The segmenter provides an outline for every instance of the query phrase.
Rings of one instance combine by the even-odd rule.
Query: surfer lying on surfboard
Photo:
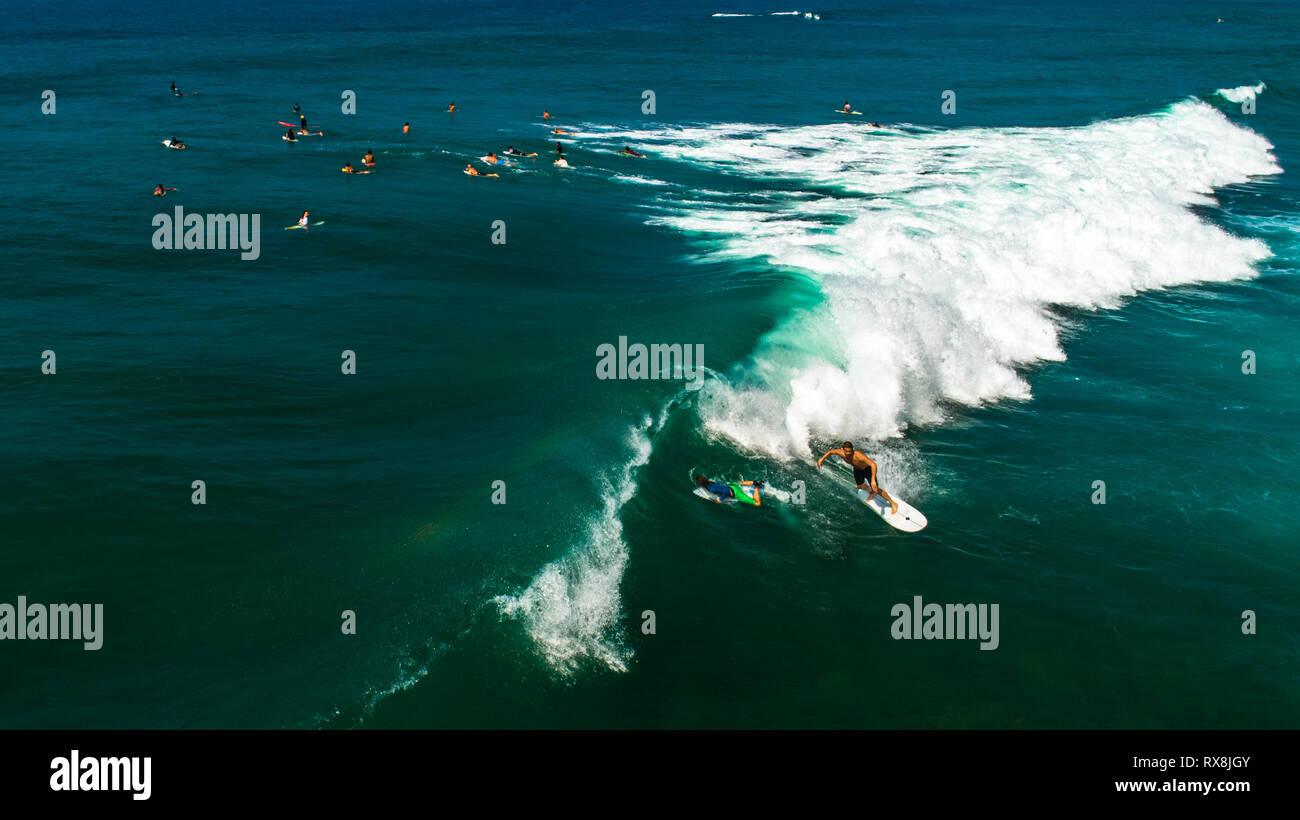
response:
[[[496,173],[485,174],[479,171],[470,164],[467,165],[463,173],[473,176],[494,177],[499,177],[500,175]]]
[[[172,187],[165,187],[161,184],[158,184],[154,190],[152,195],[159,196],[165,196],[166,191],[174,191],[179,189]]]
[[[628,156],[644,158],[646,155],[635,150],[630,147],[626,147],[618,152],[619,154]]]
[[[817,462],[817,468],[820,469],[824,460],[831,455],[838,455],[853,468],[855,482],[859,490],[868,491],[871,496],[880,495],[890,504],[891,513],[898,513],[898,504],[884,491],[877,486],[877,465],[872,459],[855,450],[851,442],[845,440],[839,449],[828,450]]]
[[[712,481],[702,475],[696,475],[697,484],[713,495],[719,503],[726,501],[735,501],[756,506],[761,506],[761,495],[760,490],[764,486],[762,481],[739,481],[728,484]]]
[[[539,153],[535,152],[525,153],[520,151],[513,146],[508,146],[504,153],[509,156],[520,157],[537,157]]]
[[[350,163],[346,163],[340,170],[344,173],[349,174],[371,174],[370,170],[362,171],[357,171]]]

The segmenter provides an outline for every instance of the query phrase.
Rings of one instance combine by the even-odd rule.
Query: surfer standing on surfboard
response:
[[[840,449],[829,450],[817,461],[817,468],[820,469],[824,460],[831,455],[838,455],[853,468],[855,482],[858,489],[868,491],[871,496],[880,495],[891,505],[891,514],[898,513],[898,504],[884,491],[877,486],[877,465],[872,459],[855,450],[852,442],[844,441]]]

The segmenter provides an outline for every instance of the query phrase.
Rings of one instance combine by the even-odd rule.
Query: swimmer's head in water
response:
[[[707,487],[711,482],[705,476],[701,475],[697,475],[696,480],[697,484],[702,487]]]

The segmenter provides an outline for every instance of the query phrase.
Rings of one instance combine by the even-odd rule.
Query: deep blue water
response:
[[[809,9],[751,3],[435,3],[188,6],[16,1],[0,25],[0,125],[15,164],[0,198],[7,250],[0,262],[0,601],[103,602],[106,645],[0,641],[0,725],[15,727],[482,726],[1296,727],[1297,513],[1297,144],[1300,11],[1291,3],[829,3]],[[920,594],[928,601],[999,603],[1001,645],[892,640],[890,607]],[[261,214],[260,255],[154,249],[151,219],[180,205],[187,212]],[[848,495],[848,473],[812,461],[847,436],[880,462],[881,484],[926,512],[928,529],[910,537],[890,530]],[[707,382],[597,380],[596,349],[618,340],[704,345]],[[691,475],[766,479],[773,492],[762,510],[719,508],[691,495]],[[472,180],[461,169],[510,144],[542,154]],[[325,136],[279,139],[296,102]],[[370,149],[378,162],[369,176],[338,173]],[[325,226],[285,232],[306,209]],[[552,165],[556,127],[572,168]],[[207,504],[189,503],[194,479],[208,483]],[[340,633],[341,611],[357,613],[357,635]],[[340,373],[342,351],[356,351],[357,375]],[[1258,634],[1242,635],[1242,611],[1257,613]],[[642,611],[656,612],[657,634],[641,633]],[[57,353],[56,375],[39,370],[45,349]],[[863,116],[834,114],[847,99]]]

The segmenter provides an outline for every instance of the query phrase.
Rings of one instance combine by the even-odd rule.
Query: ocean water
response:
[[[0,601],[102,602],[105,644],[0,640],[0,725],[7,727],[1298,727],[1298,640],[1300,209],[1298,9],[1293,3],[819,2],[813,7],[747,1],[558,5],[441,2],[170,5],[14,0],[0,26],[0,122],[13,162],[0,198],[6,248],[0,266]],[[151,219],[179,205],[187,212],[261,214],[260,253],[155,250]],[[920,594],[926,602],[998,604],[1000,642],[893,640],[891,608]],[[923,510],[930,526],[906,536],[862,510],[843,466],[813,467],[817,456],[846,437],[880,462],[880,484]],[[704,345],[704,381],[597,379],[597,348],[617,341]],[[762,509],[707,505],[691,493],[693,474],[768,482]],[[474,180],[461,169],[510,144],[542,154]],[[279,139],[296,102],[325,136]],[[378,162],[370,176],[338,173],[370,149]],[[551,164],[556,126],[572,168]],[[307,209],[325,226],[284,232]],[[206,505],[191,504],[192,481],[207,482]],[[43,350],[56,351],[57,374],[41,374]],[[340,373],[342,351],[356,352],[356,375]],[[862,117],[834,113],[848,99]]]

